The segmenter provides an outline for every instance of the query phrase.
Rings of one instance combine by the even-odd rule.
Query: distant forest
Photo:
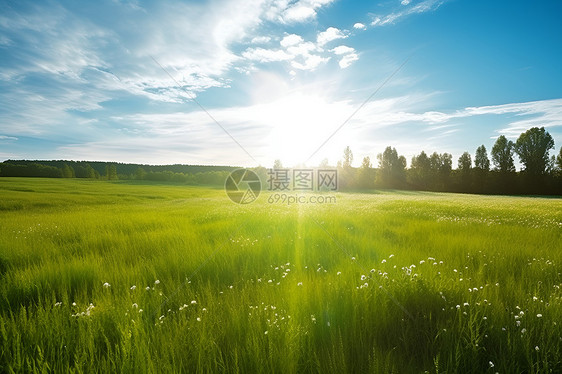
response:
[[[428,154],[424,151],[413,157],[409,169],[405,157],[398,154],[397,150],[390,146],[377,156],[378,167],[374,168],[369,157],[363,158],[361,167],[352,167],[353,153],[349,146],[344,150],[342,160],[337,163],[339,190],[395,189],[488,194],[513,194],[562,195],[562,147],[556,156],[548,156],[554,148],[554,140],[544,128],[534,127],[520,135],[515,143],[502,136],[498,137],[489,154],[484,144],[475,149],[474,159],[469,152],[464,152],[457,161],[457,168],[453,169],[452,154],[435,152]],[[138,164],[57,160],[51,161],[8,160],[0,164],[0,177],[82,178],[112,180],[143,180],[181,183],[195,185],[207,185],[222,186],[230,172],[238,168],[233,166],[171,165],[148,165]],[[265,190],[269,176],[268,169],[261,167],[251,168],[259,175]],[[522,166],[521,171],[515,171],[514,156],[518,156]],[[281,160],[276,160],[273,169],[284,169]],[[318,167],[329,168],[328,161],[324,159]]]
[[[180,164],[168,165],[151,165],[124,163],[112,163],[95,161],[37,160],[32,161],[26,160],[7,160],[0,164],[0,177],[35,177],[58,178],[82,178],[112,180],[135,180],[168,181],[190,184],[215,185],[223,185],[229,173],[238,167],[224,166],[184,165]]]

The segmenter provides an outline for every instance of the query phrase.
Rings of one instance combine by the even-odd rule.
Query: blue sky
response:
[[[482,143],[490,150],[497,136],[503,134],[514,140],[527,128],[544,125],[554,138],[557,152],[562,143],[562,2],[437,0],[348,1],[344,0],[234,0],[149,2],[108,0],[96,2],[2,1],[0,5],[0,159],[64,159],[132,162],[158,164],[175,163],[268,166],[279,157],[286,166],[306,161],[311,166],[326,158],[334,165],[348,144],[353,149],[357,166],[365,155],[373,159],[390,144],[409,159],[422,150],[452,153],[455,161],[464,150],[472,153]],[[309,160],[314,151],[394,72],[393,77]]]

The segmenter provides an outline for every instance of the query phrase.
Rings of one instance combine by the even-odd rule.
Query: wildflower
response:
[[[537,346],[535,346],[535,350],[538,351],[539,351],[539,347]]]
[[[339,271],[335,274],[339,276],[340,274],[341,276],[341,271]]]
[[[460,309],[460,305],[457,304],[456,307],[456,309]]]
[[[361,275],[361,280],[365,280],[366,278],[366,276],[365,275]]]
[[[130,287],[130,290],[135,290],[136,289],[136,285],[134,285]]]
[[[298,286],[302,286],[302,282],[298,282],[297,285]]]
[[[268,333],[267,329],[264,333],[264,335],[267,335]]]
[[[111,285],[107,282],[106,281],[103,285],[104,288],[109,288]]]
[[[160,282],[157,278],[157,280],[154,281],[156,282],[153,282],[157,285],[161,283]]]
[[[145,288],[148,292],[150,289],[150,287],[148,286]]]
[[[375,269],[371,269],[370,271],[371,273],[375,273]]]
[[[468,302],[467,302],[466,302],[463,304],[465,307],[470,305],[469,304]]]
[[[197,301],[196,300],[192,300],[191,303],[193,305],[197,304]]]
[[[199,322],[201,322],[201,319],[202,318],[198,317],[195,319]]]
[[[354,261],[357,259],[355,257],[351,257],[351,260]]]
[[[137,312],[142,313],[143,311],[143,309],[139,309],[139,311]]]
[[[493,362],[491,361],[489,361],[489,365],[491,369],[492,368],[495,366]]]
[[[133,303],[132,306],[134,308],[138,308],[138,307],[137,303]]]
[[[386,259],[384,259],[380,262],[382,263],[386,263]]]
[[[392,255],[389,255],[389,259],[390,258],[394,257],[394,254],[390,254]]]
[[[537,314],[537,318],[542,318],[542,314],[538,313],[540,314]]]
[[[56,307],[63,305],[62,304],[62,302],[57,302],[53,305]]]
[[[523,334],[527,331],[526,330],[524,327],[521,331],[521,334]]]
[[[73,301],[72,306],[76,306],[77,305],[75,301],[74,303]]]
[[[424,260],[419,260],[421,261],[418,263],[422,264],[426,262]]]

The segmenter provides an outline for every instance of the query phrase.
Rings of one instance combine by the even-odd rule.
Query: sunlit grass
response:
[[[561,326],[562,200],[555,199],[496,197],[429,193],[337,194],[337,204],[299,205],[268,204],[264,195],[252,204],[240,206],[230,202],[222,190],[171,185],[91,181],[2,178],[0,182],[0,371],[151,372],[361,372],[558,372],[562,371]]]

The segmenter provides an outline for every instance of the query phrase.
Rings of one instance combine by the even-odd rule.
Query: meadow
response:
[[[562,290],[562,199],[551,198],[491,196],[374,190],[368,193],[337,193],[335,204],[269,204],[265,192],[253,204],[239,205],[230,202],[222,189],[147,182],[24,178],[0,178],[0,372],[147,373],[157,372],[190,373],[550,373],[562,372]]]

